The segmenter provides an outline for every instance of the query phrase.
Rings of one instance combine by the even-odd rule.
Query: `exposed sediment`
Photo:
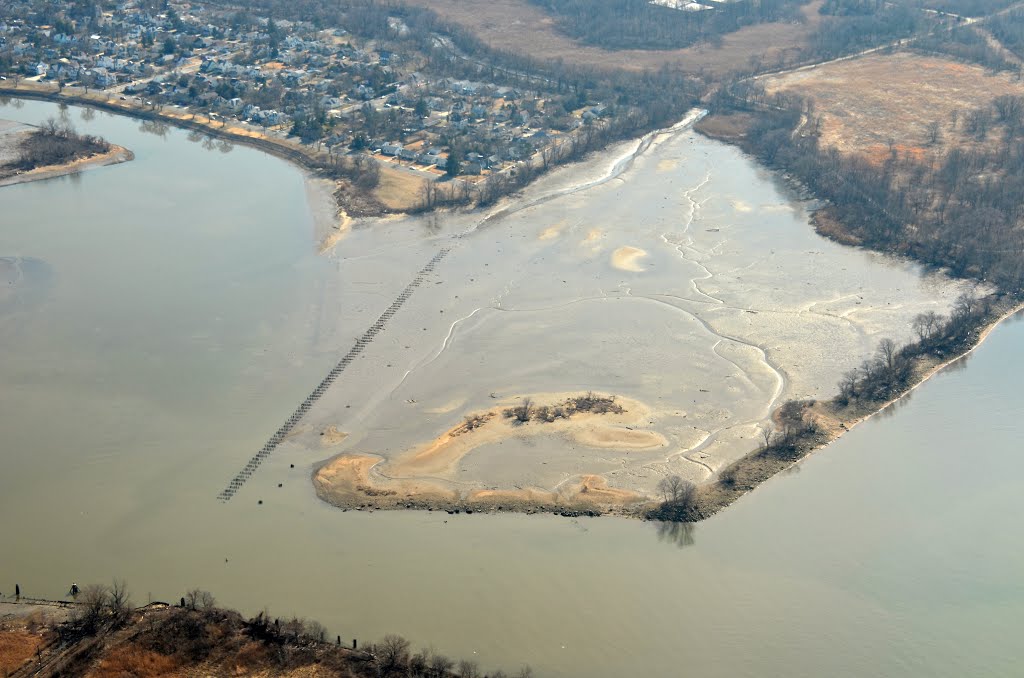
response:
[[[396,508],[410,505],[442,508],[463,507],[519,509],[530,505],[590,509],[624,508],[646,502],[645,496],[632,490],[612,487],[605,477],[584,472],[552,487],[475,487],[458,480],[461,461],[473,452],[500,458],[499,443],[513,439],[561,444],[566,439],[593,449],[657,450],[669,444],[659,432],[639,428],[650,416],[650,409],[638,402],[605,395],[581,394],[542,394],[499,401],[492,409],[471,412],[435,439],[412,448],[389,459],[369,453],[343,453],[325,463],[314,472],[314,483],[320,498],[343,508]],[[495,464],[514,463],[497,458]]]
[[[403,374],[366,399],[362,393],[338,394],[312,415],[314,425],[338,422],[353,435],[314,475],[319,495],[346,508],[416,508],[596,511],[643,515],[658,501],[658,481],[672,475],[710,487],[729,466],[756,448],[776,409],[787,400],[828,400],[842,374],[873,354],[882,336],[905,342],[915,313],[946,310],[971,285],[921,270],[907,262],[851,250],[818,238],[806,222],[811,206],[776,185],[757,181],[746,158],[681,130],[668,130],[616,148],[614,157],[551,174],[551,184],[534,187],[488,213],[450,214],[457,244],[437,282],[449,296],[436,295],[401,343],[410,351],[437,313],[444,315],[443,329],[436,325],[431,348],[411,359],[389,352],[380,361],[398,360]],[[576,428],[568,423],[507,427],[488,397],[510,407],[509,393],[553,394],[570,386],[591,385],[629,400],[646,413],[642,419]],[[338,420],[354,398],[371,401],[355,418]],[[463,416],[492,416],[472,432],[461,431]]]

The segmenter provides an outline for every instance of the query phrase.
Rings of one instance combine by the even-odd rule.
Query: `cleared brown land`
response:
[[[769,93],[785,91],[814,99],[816,114],[822,116],[821,143],[847,153],[860,153],[880,161],[890,152],[890,139],[896,151],[915,155],[924,159],[954,146],[969,148],[979,143],[962,132],[964,114],[989,104],[1000,95],[1024,95],[1024,83],[1015,82],[1009,74],[992,74],[981,67],[942,58],[903,52],[890,55],[876,54],[767,78],[763,81]],[[928,126],[934,122],[940,123],[940,140],[930,145]],[[993,143],[998,138],[994,132],[989,138]],[[957,123],[953,123],[954,111],[958,114]]]
[[[422,191],[427,180],[421,176],[412,172],[393,167],[382,166],[380,177],[380,183],[373,193],[378,201],[388,209],[394,211],[406,211],[414,208],[422,201]]]
[[[677,66],[692,72],[704,71],[717,76],[748,66],[752,57],[760,57],[768,64],[778,63],[781,58],[792,58],[820,20],[818,10],[824,0],[814,0],[804,7],[805,23],[778,23],[755,25],[725,36],[721,47],[715,48],[705,45],[676,50],[607,50],[581,43],[561,33],[557,28],[556,19],[527,0],[405,0],[408,4],[432,10],[445,19],[464,26],[490,47],[543,60],[561,60],[567,63],[606,68],[639,70],[659,68],[664,65]]]
[[[19,668],[28,659],[34,655],[37,649],[42,644],[42,640],[38,635],[32,634],[24,630],[0,631],[0,673],[5,676]]]

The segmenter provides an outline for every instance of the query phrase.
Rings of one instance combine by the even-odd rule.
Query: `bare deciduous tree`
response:
[[[458,663],[457,672],[460,678],[480,678],[480,673],[478,665],[474,662],[466,660],[462,660]]]
[[[932,337],[943,322],[944,317],[932,311],[927,311],[916,316],[911,325],[921,341],[926,341]]]
[[[452,670],[454,663],[450,658],[435,653],[430,656],[429,665],[431,675],[439,677],[444,676]]]
[[[132,609],[132,605],[125,580],[114,580],[108,592],[107,604],[114,622],[119,625],[127,621]]]
[[[894,372],[898,353],[898,348],[896,342],[890,338],[883,338],[879,343],[877,351],[879,356],[887,371]]]
[[[107,588],[99,585],[87,585],[82,588],[77,600],[79,604],[72,610],[72,622],[81,628],[86,634],[93,634],[98,630],[105,616],[107,597]]]
[[[677,475],[672,475],[664,478],[658,483],[657,489],[664,497],[666,503],[670,502],[682,505],[688,505],[692,500],[695,489],[693,484],[683,479]]]
[[[410,642],[398,635],[390,634],[385,636],[381,642],[374,646],[374,652],[377,658],[381,672],[385,675],[397,672],[405,668],[409,662],[409,654]]]
[[[215,598],[210,592],[198,589],[192,589],[186,593],[185,597],[187,606],[194,610],[200,609],[207,610],[215,607]]]

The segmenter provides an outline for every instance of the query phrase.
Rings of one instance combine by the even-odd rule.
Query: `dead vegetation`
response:
[[[625,412],[624,408],[616,402],[615,396],[606,396],[588,392],[583,395],[569,398],[562,402],[551,406],[546,405],[536,406],[530,398],[524,398],[519,404],[504,410],[502,414],[506,419],[513,419],[519,423],[525,424],[531,421],[542,423],[552,423],[559,419],[568,419],[578,413],[603,414],[621,414]]]
[[[22,666],[25,661],[32,657],[43,643],[43,639],[39,634],[31,632],[26,629],[21,628],[8,630],[0,630],[0,675],[7,676]]]
[[[999,96],[1024,96],[1024,83],[1008,73],[993,73],[982,67],[939,57],[900,52],[893,54],[875,54],[763,79],[767,94],[778,92],[796,94],[813,102],[813,112],[801,133],[818,132],[822,147],[834,148],[844,154],[859,154],[881,165],[893,152],[922,160],[941,157],[951,149],[980,150],[995,143],[995,136],[980,139],[967,123],[971,112],[994,102]]]
[[[56,619],[32,629],[25,616],[0,624],[0,675],[81,676],[92,678],[149,678],[159,676],[290,676],[306,678],[378,678],[382,677],[479,678],[483,675],[474,662],[457,662],[432,650],[413,651],[408,641],[393,634],[360,648],[358,642],[328,637],[327,629],[317,622],[298,618],[277,618],[264,611],[249,619],[234,611],[217,608],[211,593],[197,589],[187,592],[175,606],[157,602],[138,609],[127,609],[122,620],[112,616],[126,591],[121,584],[110,587],[84,587],[79,610],[64,622]],[[83,626],[83,618],[98,614],[96,624]],[[501,671],[489,674],[494,677],[505,676]],[[530,676],[528,669],[516,675]]]
[[[49,119],[38,128],[23,137],[18,147],[16,157],[8,163],[0,166],[0,177],[21,173],[42,167],[62,165],[111,151],[111,145],[100,137],[79,134],[68,124]]]
[[[692,73],[706,73],[715,77],[749,68],[753,60],[769,64],[792,59],[808,44],[808,40],[821,21],[820,8],[823,0],[814,0],[802,8],[803,22],[760,23],[723,36],[720,45],[702,44],[684,49],[664,50],[612,50],[583,44],[558,31],[555,18],[527,0],[404,0],[409,4],[432,10],[445,19],[464,26],[483,42],[494,49],[531,57],[540,61],[558,62],[602,69],[656,70],[662,67],[677,67]]]
[[[484,425],[494,416],[494,412],[486,412],[482,413],[474,413],[466,416],[463,425],[454,431],[451,435],[459,435],[463,433],[470,432]]]

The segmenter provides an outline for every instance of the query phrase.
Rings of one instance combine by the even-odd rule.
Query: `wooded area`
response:
[[[991,105],[963,112],[948,123],[966,134],[992,143],[969,150],[954,147],[935,162],[923,162],[911,153],[901,153],[894,144],[881,167],[859,155],[845,155],[832,148],[820,148],[817,135],[793,133],[803,116],[813,116],[812,104],[792,95],[765,96],[755,85],[745,84],[733,88],[736,98],[719,104],[756,108],[761,113],[745,135],[742,146],[768,164],[789,172],[815,195],[827,200],[835,219],[867,246],[883,251],[907,255],[929,265],[947,268],[952,275],[986,282],[1014,295],[1024,291],[1024,234],[1019,227],[1024,211],[1024,98],[1009,95],[998,97]]]
[[[584,42],[610,49],[642,49],[655,50],[683,48],[702,41],[719,42],[723,35],[753,24],[780,21],[798,21],[802,19],[799,9],[808,0],[741,0],[724,4],[712,3],[706,9],[698,11],[681,10],[652,4],[646,0],[530,0],[556,17],[563,32]]]

